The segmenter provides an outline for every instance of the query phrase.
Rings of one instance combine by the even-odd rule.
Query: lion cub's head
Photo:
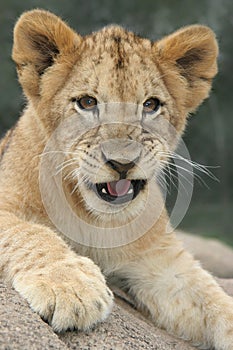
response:
[[[97,217],[106,216],[122,219],[122,212],[118,210],[127,203],[125,218],[138,212],[141,208],[149,182],[155,180],[156,174],[174,149],[185,126],[187,114],[195,110],[209,94],[212,79],[217,72],[216,61],[218,50],[214,34],[210,29],[204,26],[195,25],[186,27],[156,42],[141,38],[117,26],[110,26],[88,36],[81,37],[56,16],[46,11],[35,10],[22,15],[15,27],[14,38],[13,58],[17,65],[19,78],[30,105],[35,112],[35,120],[44,131],[44,139],[48,140],[54,133],[56,129],[63,130],[63,136],[55,136],[57,147],[61,147],[64,157],[59,165],[63,175],[64,185],[74,202],[79,201],[84,211],[90,212]]]

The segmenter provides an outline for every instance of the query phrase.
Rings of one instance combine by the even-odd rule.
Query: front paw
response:
[[[87,330],[98,322],[105,320],[111,311],[113,303],[113,294],[107,286],[105,280],[98,267],[88,258],[79,257],[72,262],[60,261],[53,265],[43,269],[34,269],[16,277],[13,284],[15,289],[28,301],[32,309],[38,313],[42,318],[50,323],[54,330],[59,332],[71,329]]]

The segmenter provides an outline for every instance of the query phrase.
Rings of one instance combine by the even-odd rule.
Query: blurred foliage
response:
[[[82,35],[91,32],[111,23],[119,24],[151,39],[155,40],[184,25],[198,23],[209,25],[216,32],[220,45],[219,68],[219,75],[215,80],[211,98],[204,103],[195,116],[190,117],[187,130],[184,139],[193,160],[202,164],[219,166],[211,171],[218,177],[219,183],[202,176],[208,187],[196,182],[191,206],[181,226],[192,231],[218,237],[233,245],[233,234],[231,230],[231,222],[233,187],[232,181],[233,175],[232,153],[233,139],[232,135],[233,125],[232,117],[233,99],[231,95],[233,90],[232,80],[233,62],[232,58],[233,50],[233,0],[227,0],[130,0],[70,0],[65,2],[54,0],[26,0],[22,1],[12,0],[5,1],[0,0],[0,135],[15,122],[23,108],[25,102],[18,84],[14,65],[11,60],[12,34],[15,21],[22,12],[34,8],[42,8],[50,10],[63,18]]]

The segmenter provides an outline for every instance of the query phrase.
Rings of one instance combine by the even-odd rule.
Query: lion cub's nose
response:
[[[126,174],[128,171],[129,170],[134,167],[135,164],[138,159],[134,160],[136,161],[133,161],[126,163],[119,162],[115,160],[108,160],[106,163],[108,166],[115,170],[120,174]]]
[[[141,144],[134,141],[121,139],[112,139],[102,143],[101,146],[102,155],[107,165],[119,173],[121,177],[125,177],[127,172],[128,171],[135,166],[139,159],[141,154],[142,149]]]

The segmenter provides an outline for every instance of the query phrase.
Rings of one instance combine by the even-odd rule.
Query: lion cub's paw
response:
[[[79,257],[73,262],[60,261],[47,268],[41,269],[34,269],[23,275],[17,276],[14,281],[14,287],[29,303],[33,310],[37,312],[42,318],[50,323],[55,331],[59,332],[71,329],[87,330],[98,322],[105,320],[111,311],[113,304],[113,295],[111,291],[107,286],[105,280],[98,267],[88,258]]]

